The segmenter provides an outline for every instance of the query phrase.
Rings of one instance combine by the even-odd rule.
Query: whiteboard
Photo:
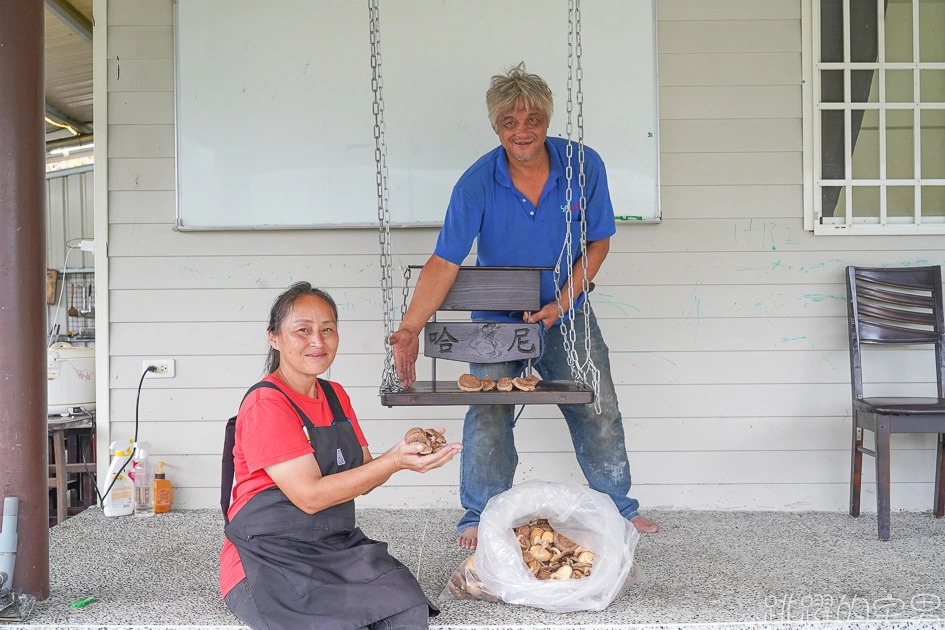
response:
[[[377,227],[378,214],[371,60],[367,3],[348,0],[281,0],[264,4],[255,0],[187,0],[175,3],[177,229],[273,229],[358,226]],[[567,137],[568,0],[380,0],[380,37],[391,223],[396,226],[441,225],[454,182],[478,157],[499,145],[483,103],[490,78],[524,60],[528,71],[544,77],[555,95],[555,107],[548,136]],[[585,0],[581,3],[584,141],[604,158],[616,215],[634,223],[659,220],[658,126],[654,0]],[[572,118],[576,142],[577,103]]]

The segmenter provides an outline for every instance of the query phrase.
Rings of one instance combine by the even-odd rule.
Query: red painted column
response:
[[[46,365],[45,243],[44,0],[0,0],[0,498],[14,496],[19,498],[18,538],[13,587],[44,600],[49,594],[49,560],[47,466],[47,374]]]

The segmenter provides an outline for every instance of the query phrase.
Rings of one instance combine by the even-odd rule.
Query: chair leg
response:
[[[879,539],[884,540],[890,539],[890,465],[891,437],[889,422],[887,418],[880,418],[876,425],[875,438],[876,485],[877,501],[878,525]]]
[[[938,445],[936,463],[935,497],[934,506],[934,512],[936,517],[942,518],[945,514],[945,433],[938,433]]]
[[[862,430],[859,428],[857,412],[854,410],[852,416],[853,434],[852,443],[851,466],[850,499],[850,503],[849,512],[851,516],[858,517],[860,513],[861,483],[862,479],[862,453],[859,449],[863,444]]]
[[[54,432],[54,453],[56,472],[57,502],[56,513],[57,524],[62,524],[67,517],[67,511],[68,475],[65,471],[67,462],[64,433],[63,429]]]

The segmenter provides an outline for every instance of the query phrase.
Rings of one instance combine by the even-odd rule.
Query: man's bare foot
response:
[[[655,533],[661,531],[657,523],[645,517],[639,515],[629,520],[640,533]]]
[[[478,527],[472,527],[461,532],[457,539],[457,544],[462,548],[470,550],[475,550],[477,546],[478,534]]]

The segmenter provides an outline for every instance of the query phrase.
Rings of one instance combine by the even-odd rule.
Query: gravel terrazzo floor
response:
[[[692,624],[705,628],[886,628],[908,630],[945,627],[945,521],[924,513],[894,513],[892,541],[877,541],[875,514],[857,519],[838,513],[648,511],[664,530],[642,538],[635,558],[645,577],[603,611],[555,614],[532,608],[474,601],[437,600],[452,572],[469,553],[455,546],[455,524],[461,510],[362,510],[358,511],[360,527],[371,537],[390,542],[390,550],[414,572],[429,597],[439,605],[443,613],[431,620],[431,628],[624,628],[628,627],[677,628]],[[105,518],[100,509],[93,508],[50,530],[50,598],[38,603],[30,619],[19,628],[216,628],[241,626],[223,605],[218,588],[218,556],[222,541],[222,520],[218,510],[175,511],[147,519]],[[68,603],[92,594],[98,599],[82,609],[70,609]]]

